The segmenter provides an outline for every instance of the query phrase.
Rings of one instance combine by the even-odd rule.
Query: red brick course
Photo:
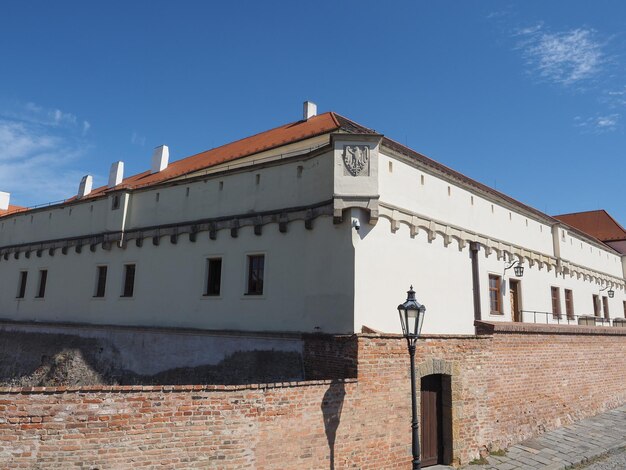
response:
[[[154,386],[0,389],[0,468],[80,468],[125,469],[131,468],[312,469],[329,469],[332,449],[335,468],[388,469],[409,468],[410,452],[408,357],[404,340],[396,336],[360,335],[353,337],[354,346],[322,348],[318,343],[314,354],[358,350],[358,378],[243,386]],[[626,402],[626,334],[602,334],[599,328],[581,335],[545,327],[541,330],[500,327],[481,326],[484,335],[471,337],[427,337],[418,342],[417,359],[420,373],[447,373],[452,375],[453,453],[457,462],[467,463],[483,445],[498,448]]]

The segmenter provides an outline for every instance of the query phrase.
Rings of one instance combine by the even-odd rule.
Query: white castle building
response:
[[[304,119],[171,163],[166,145],[155,149],[150,170],[125,178],[121,161],[112,165],[108,186],[92,189],[92,176],[83,177],[77,196],[57,205],[28,209],[9,205],[9,194],[0,193],[0,319],[21,322],[127,325],[249,331],[352,333],[367,328],[387,332],[400,332],[396,309],[412,283],[427,311],[423,333],[472,334],[475,320],[586,324],[621,326],[626,315],[626,247],[618,242],[601,240],[564,216],[555,219],[438,163],[378,133],[332,112],[317,115],[314,103],[304,103]]]

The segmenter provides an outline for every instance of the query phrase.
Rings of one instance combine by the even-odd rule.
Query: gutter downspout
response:
[[[474,307],[474,320],[479,322],[482,318],[481,309],[480,286],[479,271],[479,266],[478,253],[480,249],[480,244],[477,242],[470,242],[470,253],[472,268],[473,293]]]

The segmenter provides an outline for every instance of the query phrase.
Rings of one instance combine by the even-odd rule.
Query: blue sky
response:
[[[550,214],[605,208],[626,226],[625,184],[626,170],[626,4],[622,1],[473,1],[416,1],[396,2],[352,1],[280,2],[276,1],[182,2],[142,1],[97,3],[80,1],[33,2],[2,1],[0,19],[0,190],[11,191],[14,204],[32,205],[73,196],[82,174],[94,174],[95,184],[104,184],[112,161],[125,160],[127,175],[148,169],[152,147],[167,143],[173,160],[300,118],[302,100],[311,99],[324,111],[333,110],[366,125],[476,179]]]

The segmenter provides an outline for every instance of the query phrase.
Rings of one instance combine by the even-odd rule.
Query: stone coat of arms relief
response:
[[[359,176],[362,172],[369,175],[370,146],[365,145],[344,145],[343,150],[343,161],[347,172],[353,176]],[[365,168],[368,171],[364,172]]]

